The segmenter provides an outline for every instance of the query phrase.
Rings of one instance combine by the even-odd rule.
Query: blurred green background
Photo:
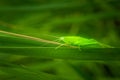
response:
[[[118,0],[0,0],[0,30],[2,30],[15,33],[27,35],[34,37],[41,38],[47,40],[55,41],[56,39],[57,38],[51,36],[55,36],[58,37],[65,36],[81,36],[87,38],[92,38],[102,43],[110,45],[114,47],[119,48],[120,46],[120,10],[119,12],[120,5],[120,1]],[[2,47],[16,47],[43,46],[41,47],[46,46],[48,47],[53,46],[53,44],[50,44],[41,42],[41,43],[30,40],[28,40],[21,38],[12,37],[5,34],[0,33],[0,80],[120,80],[120,62],[118,61],[92,61],[92,62],[86,59],[88,61],[72,59],[71,55],[72,56],[74,57],[74,55],[65,54],[66,53],[70,53],[72,54],[71,49],[71,48],[66,51],[59,51],[63,49],[52,50],[48,49],[48,48],[30,52],[26,49],[22,50],[16,49],[12,51],[13,50],[7,49],[3,50]],[[44,57],[30,57],[33,56],[32,54],[36,55],[36,53],[44,55]],[[54,52],[58,53],[62,53],[58,56]],[[64,59],[66,58],[63,56],[67,56],[68,59]],[[24,55],[17,55],[18,53]],[[54,45],[56,48],[58,45]],[[11,54],[6,54],[6,53],[10,53]],[[88,55],[92,57],[90,54]],[[70,61],[69,57],[71,57]]]

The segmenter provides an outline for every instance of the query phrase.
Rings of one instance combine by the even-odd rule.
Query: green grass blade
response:
[[[68,59],[88,61],[90,60],[97,61],[97,60],[108,61],[120,60],[120,53],[119,55],[120,49],[118,48],[98,48],[94,49],[96,48],[90,48],[92,49],[88,48],[88,49],[86,48],[85,50],[85,48],[81,50],[73,48],[62,48],[56,49],[53,47],[49,48],[51,47],[46,48],[48,47],[38,47],[38,48],[36,47],[32,48],[34,47],[29,48],[31,47],[20,47],[22,48],[18,47],[11,47],[7,48],[0,48],[0,54],[1,54],[5,53],[3,54],[18,55],[29,56],[43,58],[61,59]]]

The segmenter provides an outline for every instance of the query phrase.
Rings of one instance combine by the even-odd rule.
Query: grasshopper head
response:
[[[60,41],[64,41],[65,38],[64,37],[60,37]]]

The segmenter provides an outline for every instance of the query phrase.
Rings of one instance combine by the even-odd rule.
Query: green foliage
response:
[[[120,33],[119,29],[120,25],[119,23],[120,13],[119,9],[120,1],[118,0],[0,0],[0,80],[119,80],[120,78],[120,53],[119,55],[120,37],[119,39]],[[56,49],[56,48],[64,43],[55,41],[63,36],[75,36],[84,37],[81,43],[79,39],[75,39],[75,37],[63,41],[67,44],[66,44]],[[76,40],[82,44],[86,46],[81,49],[74,47],[77,43]],[[100,43],[99,45],[92,45],[96,41]],[[89,46],[85,45],[89,43],[91,43]],[[48,37],[46,34],[52,35]],[[53,35],[59,38],[52,37]]]

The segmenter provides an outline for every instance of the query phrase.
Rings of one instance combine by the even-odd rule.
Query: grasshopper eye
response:
[[[60,40],[63,41],[64,41],[64,37],[60,37]]]

